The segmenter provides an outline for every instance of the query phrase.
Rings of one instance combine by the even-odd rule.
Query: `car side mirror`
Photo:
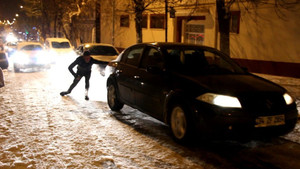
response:
[[[147,72],[155,74],[158,74],[162,72],[162,69],[160,67],[156,66],[147,66],[147,70],[146,68]]]

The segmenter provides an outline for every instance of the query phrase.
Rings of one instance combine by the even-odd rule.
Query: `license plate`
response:
[[[274,116],[264,116],[256,118],[256,123],[255,127],[264,127],[273,126],[284,125],[285,123],[285,116],[283,115],[276,115]]]

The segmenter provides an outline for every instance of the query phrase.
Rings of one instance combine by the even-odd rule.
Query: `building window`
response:
[[[142,22],[142,28],[148,28],[148,15],[143,15]]]
[[[186,24],[185,31],[185,37],[184,41],[185,43],[196,44],[203,45],[204,41],[204,35],[205,35],[204,33],[205,27],[204,25],[196,24]]]
[[[121,15],[120,18],[120,27],[129,27],[129,15]]]
[[[230,26],[230,31],[231,33],[235,33],[237,34],[239,33],[240,21],[240,11],[231,11]]]
[[[165,25],[164,20],[164,15],[162,14],[152,14],[154,15],[150,15],[150,28],[155,28],[164,29]]]

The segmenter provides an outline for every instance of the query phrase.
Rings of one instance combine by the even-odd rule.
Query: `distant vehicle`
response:
[[[288,93],[287,90],[276,84],[260,77],[253,75],[242,68],[233,61],[225,54],[213,48],[188,44],[168,43],[142,43],[127,48],[122,55],[120,62],[118,62],[116,69],[107,79],[107,98],[108,104],[111,110],[116,111],[121,110],[124,104],[138,109],[169,125],[173,136],[176,141],[183,142],[190,139],[197,134],[204,137],[211,136],[220,136],[224,137],[233,136],[274,136],[285,134],[294,128],[298,118],[298,113],[295,101]]]
[[[19,72],[21,69],[36,68],[50,68],[50,61],[51,61],[47,53],[44,49],[44,48],[40,43],[36,42],[21,42],[23,43],[18,43],[16,51],[12,56],[13,65],[14,69],[15,72]]]
[[[5,51],[8,55],[9,58],[15,51],[17,47],[17,43],[19,42],[6,42],[4,46],[4,49]]]
[[[3,72],[0,66],[0,88],[5,86],[4,77]]]
[[[83,43],[85,44],[81,44],[76,50],[77,55],[82,55],[84,51],[88,51],[87,50],[91,53],[91,57],[92,57],[97,60],[106,62],[104,63],[106,64],[100,64],[100,72],[104,77],[105,73],[105,68],[109,62],[116,59],[119,53],[117,49],[113,46],[109,44],[99,43]]]
[[[9,64],[7,57],[5,52],[0,52],[0,67],[3,69],[7,69]]]
[[[76,56],[74,49],[69,40],[65,38],[46,38],[45,43],[45,47],[48,52],[49,52],[49,57],[50,55],[53,59],[53,62],[61,61],[65,61],[65,59],[69,59],[71,60],[75,58]]]

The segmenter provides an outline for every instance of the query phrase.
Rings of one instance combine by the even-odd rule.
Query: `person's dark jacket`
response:
[[[90,73],[91,73],[91,69],[93,64],[99,64],[104,63],[104,62],[96,60],[91,57],[90,61],[88,63],[84,60],[83,56],[79,56],[73,63],[72,62],[68,68],[71,74],[75,77],[77,76],[75,75],[84,75]],[[78,65],[77,68],[77,73],[75,73],[73,69],[76,65]]]

